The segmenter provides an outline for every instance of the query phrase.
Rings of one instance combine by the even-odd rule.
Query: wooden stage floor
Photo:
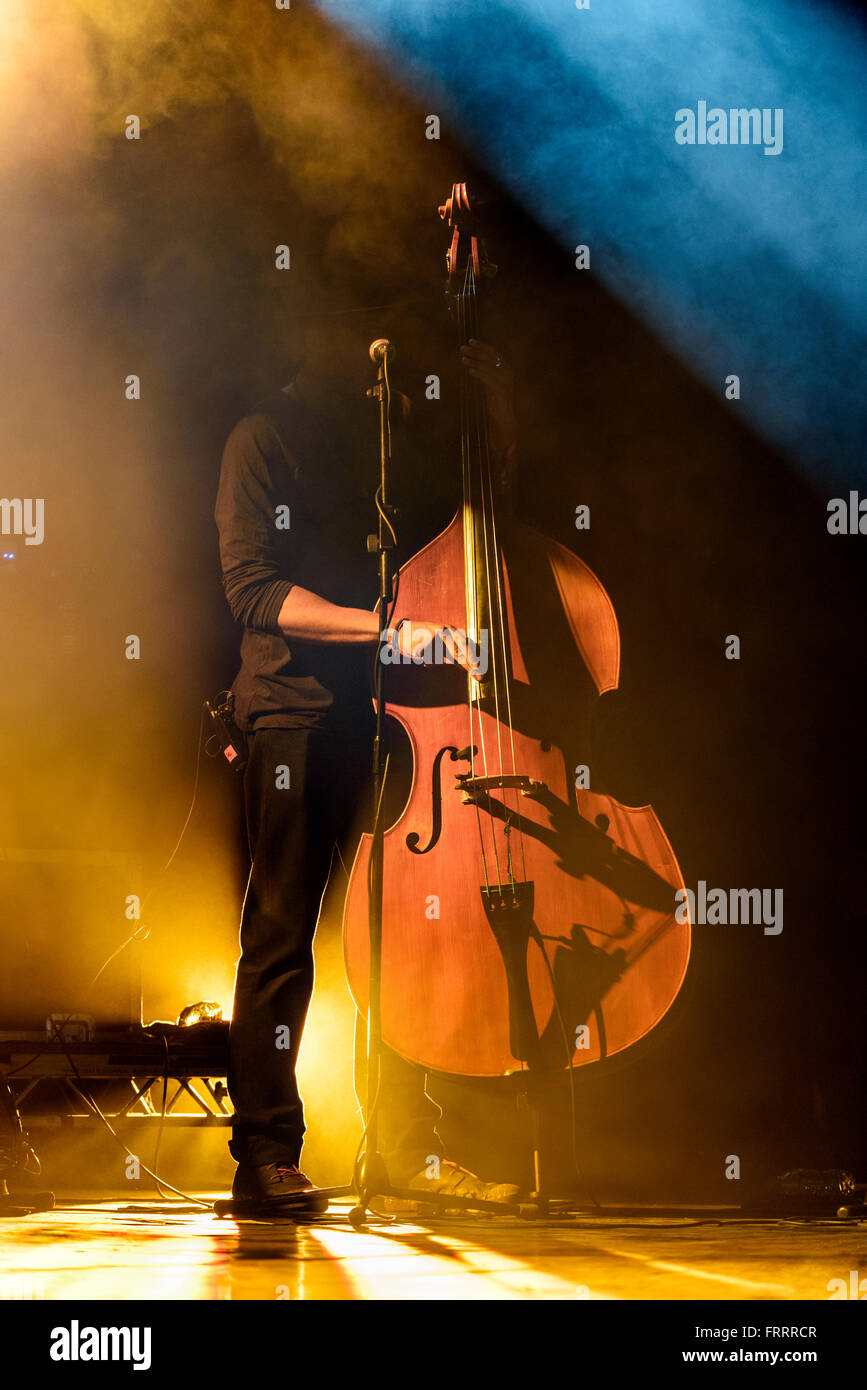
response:
[[[867,1271],[867,1227],[864,1222],[744,1219],[731,1210],[597,1215],[532,1224],[514,1218],[456,1219],[374,1224],[358,1233],[347,1224],[348,1200],[334,1204],[326,1217],[313,1224],[235,1222],[186,1203],[126,1199],[60,1201],[52,1212],[0,1220],[0,1300],[576,1300],[828,1300],[830,1279],[848,1280],[850,1271]]]

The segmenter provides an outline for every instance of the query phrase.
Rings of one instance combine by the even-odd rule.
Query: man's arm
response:
[[[276,494],[272,470],[285,455],[281,442],[269,420],[262,416],[248,416],[232,431],[224,451],[215,515],[220,535],[220,551],[225,592],[233,616],[245,626],[281,634],[288,640],[345,645],[374,645],[382,638],[378,611],[339,606],[295,583],[282,569],[276,546],[275,505],[294,503],[290,460],[286,470],[279,466],[279,498]],[[412,626],[406,623],[399,634],[400,650],[411,653]],[[423,630],[438,631],[438,624],[426,620],[415,625]]]
[[[286,453],[269,420],[261,416],[250,416],[241,421],[230,436],[224,451],[215,517],[219,531],[224,590],[234,617],[247,627],[280,633],[288,640],[337,645],[376,645],[383,637],[379,612],[337,605],[295,583],[282,570],[275,542],[275,505],[290,504],[291,478],[283,477],[280,499],[275,497],[271,469],[273,461]],[[462,647],[455,644],[455,631],[433,620],[405,619],[397,628],[397,644],[401,654],[409,658],[437,635],[453,658],[465,664]]]
[[[283,448],[270,420],[261,415],[250,415],[241,420],[231,433],[224,449],[215,512],[220,541],[220,555],[224,592],[233,617],[245,627],[276,633],[278,614],[293,585],[292,577],[285,572],[277,551],[276,506],[295,504],[292,467],[282,467]],[[272,470],[277,466],[281,480],[276,497]]]
[[[316,643],[353,645],[378,643],[383,636],[378,612],[338,606],[295,584],[284,601],[277,619],[280,629],[287,638]],[[410,660],[438,638],[451,659],[471,670],[466,655],[465,635],[462,630],[450,628],[431,621],[405,619],[395,628],[397,650]]]
[[[353,645],[374,643],[380,639],[379,613],[361,609],[339,606],[295,584],[284,600],[277,617],[277,624],[286,638],[307,641]]]

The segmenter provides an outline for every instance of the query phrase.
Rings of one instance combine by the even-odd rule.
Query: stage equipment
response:
[[[46,1038],[49,1042],[56,1041],[67,1044],[93,1041],[96,1025],[94,1015],[83,1014],[50,1014],[46,1020]]]
[[[48,1190],[26,1189],[22,1195],[9,1193],[8,1178],[24,1175],[39,1175],[41,1168],[38,1157],[30,1144],[6,1079],[0,1075],[0,1218],[23,1216],[54,1208],[54,1194]]]
[[[227,762],[234,772],[241,773],[248,762],[248,748],[246,736],[238,727],[234,719],[234,695],[229,691],[224,691],[215,706],[208,700],[204,700],[204,707],[210,718],[213,731],[205,750],[210,754],[212,745],[216,743]]]
[[[191,1027],[203,1022],[220,1022],[222,1018],[222,1006],[215,1002],[201,1002],[185,1007],[179,1016],[178,1021],[178,1026]]]
[[[434,610],[438,622],[464,631],[473,650],[489,649],[488,670],[472,674],[446,660],[433,667],[390,665],[386,701],[383,662],[377,662],[377,817],[372,834],[363,837],[352,868],[344,915],[345,953],[352,995],[368,1017],[372,1052],[383,1042],[424,1068],[460,1075],[494,1076],[523,1071],[534,1129],[536,1189],[526,1214],[535,1215],[549,1203],[538,1134],[539,1089],[545,1078],[614,1055],[646,1036],[663,1018],[682,986],[689,954],[690,926],[675,917],[675,892],[684,886],[675,855],[652,807],[624,806],[606,790],[593,764],[592,723],[599,697],[619,684],[620,638],[613,606],[600,581],[575,554],[506,514],[498,484],[482,385],[462,373],[460,438],[463,504],[451,524],[390,579],[389,564],[394,538],[387,492],[387,366],[380,363],[379,398],[383,476],[378,537],[368,543],[379,554],[382,626]],[[465,184],[456,184],[438,213],[449,229],[448,294],[460,344],[479,337],[479,300],[494,273]],[[386,831],[380,815],[385,714],[403,724],[413,752],[415,775],[403,813]],[[382,1178],[375,1148],[377,1079],[375,1066],[369,1073],[367,1148],[356,1221]],[[457,764],[451,787],[445,773]]]
[[[113,1128],[149,1128],[164,1124],[173,1128],[230,1126],[233,1117],[225,1084],[228,1059],[228,1022],[204,1022],[186,1026],[158,1022],[125,1034],[99,1033],[89,1042],[46,1042],[42,1036],[20,1036],[0,1030],[0,1087],[5,1086],[17,1112],[22,1112],[26,1129],[91,1128],[102,1123],[89,1104],[91,1082],[126,1082],[121,1103],[109,1111],[98,1101]],[[52,1087],[50,1102],[40,1114],[36,1107],[45,1084],[61,1082],[67,1099],[62,1106],[58,1104],[56,1087]],[[193,1113],[176,1109],[184,1097],[195,1105]],[[161,1099],[166,1087],[165,1107]]]
[[[373,674],[376,714],[373,757],[373,794],[374,820],[367,872],[366,903],[366,927],[368,944],[367,1037],[367,1102],[363,1140],[353,1176],[359,1202],[349,1218],[354,1225],[360,1225],[370,1199],[391,1191],[386,1167],[378,1149],[378,1125],[377,1108],[380,1081],[381,1031],[380,998],[383,904],[383,802],[388,756],[386,737],[386,663],[380,659],[381,649],[377,643]],[[377,382],[366,394],[379,405],[380,482],[376,495],[378,530],[367,537],[368,552],[376,555],[378,572],[378,608],[382,636],[387,641],[398,591],[393,574],[392,554],[396,546],[396,510],[390,500],[391,434],[390,410],[391,394],[387,369],[394,347],[384,338],[371,343],[368,354],[377,367]]]
[[[827,1218],[835,1215],[841,1220],[862,1218],[867,1212],[865,1204],[866,1184],[858,1181],[851,1172],[841,1168],[823,1169],[790,1169],[777,1176],[744,1202],[744,1210],[758,1215]]]

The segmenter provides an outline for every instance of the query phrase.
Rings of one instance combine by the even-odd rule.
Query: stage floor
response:
[[[514,1218],[454,1219],[377,1224],[357,1233],[347,1224],[348,1200],[337,1203],[317,1224],[237,1222],[185,1203],[129,1200],[59,1202],[54,1212],[0,1220],[0,1300],[61,1300],[573,1300],[580,1297],[599,1300],[828,1300],[830,1279],[849,1280],[849,1271],[867,1268],[867,1231],[863,1222],[742,1219],[733,1211],[617,1213],[530,1224]]]

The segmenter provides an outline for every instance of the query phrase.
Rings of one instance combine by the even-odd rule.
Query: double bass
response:
[[[382,1041],[403,1057],[428,1069],[463,1076],[500,1077],[525,1068],[579,1067],[619,1053],[649,1033],[668,1011],[685,978],[691,929],[674,908],[683,881],[673,850],[652,806],[626,806],[607,792],[594,773],[591,740],[593,712],[602,695],[618,687],[621,639],[612,602],[598,578],[575,553],[502,512],[494,474],[483,389],[463,374],[460,412],[461,507],[449,526],[399,570],[390,622],[433,611],[488,657],[485,669],[452,664],[395,666],[389,672],[386,713],[402,727],[412,751],[412,781],[402,811],[383,834],[383,895],[379,1003]],[[466,185],[457,183],[438,213],[448,227],[448,294],[459,343],[481,336],[478,319],[485,282],[493,273]],[[372,837],[362,836],[351,870],[344,912],[344,956],[351,992],[362,1013],[368,1006],[370,947],[367,892]]]

